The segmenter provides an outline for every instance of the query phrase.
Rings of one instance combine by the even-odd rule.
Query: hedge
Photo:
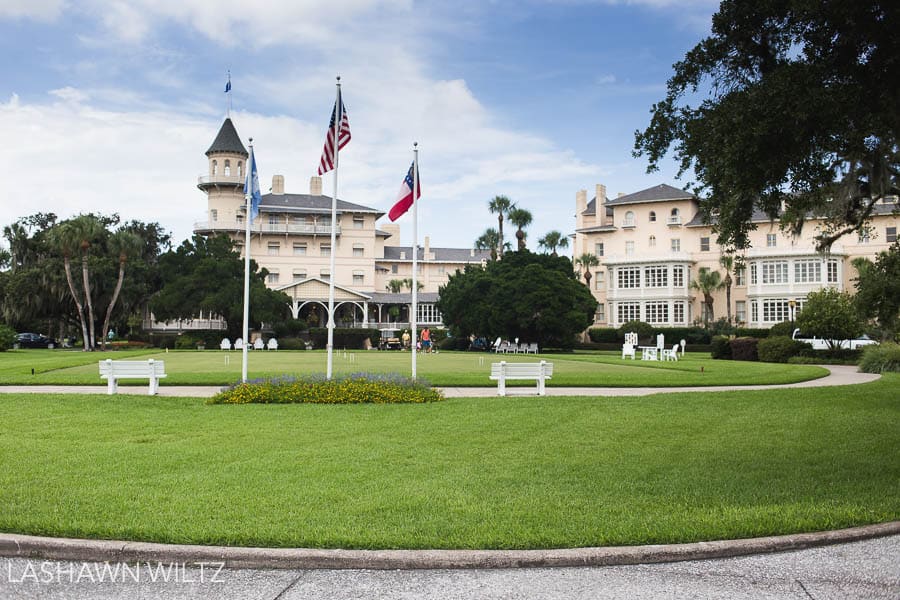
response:
[[[11,328],[5,325],[0,325],[0,351],[5,351],[11,349],[16,342],[16,332]]]
[[[336,348],[355,349],[364,349],[364,345],[365,339],[369,339],[372,346],[377,347],[381,339],[381,335],[380,331],[376,329],[350,328],[334,328],[333,346]],[[310,339],[314,347],[321,349],[326,348],[327,342],[327,328],[310,328],[309,333]]]
[[[759,360],[764,362],[787,363],[790,358],[797,356],[806,348],[812,347],[808,344],[794,340],[787,336],[774,336],[759,340],[757,349]]]
[[[727,336],[716,336],[712,338],[710,346],[711,346],[710,352],[713,359],[730,360],[732,356],[730,340]]]
[[[732,360],[755,361],[759,360],[757,348],[759,339],[751,337],[741,337],[730,340],[731,356]]]
[[[900,345],[892,342],[885,342],[879,345],[871,345],[867,346],[863,349],[862,356],[859,363],[860,371],[868,373],[900,372]]]
[[[272,404],[301,403],[329,404],[390,403],[423,403],[443,400],[443,394],[422,380],[415,380],[396,374],[355,373],[326,380],[322,374],[296,378],[292,376],[255,380],[236,384],[209,399],[206,404],[245,404],[249,403]]]

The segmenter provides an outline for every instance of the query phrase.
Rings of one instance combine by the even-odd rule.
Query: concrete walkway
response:
[[[669,387],[638,387],[632,388],[610,387],[546,387],[547,396],[642,396],[664,393],[778,389],[782,388],[839,386],[867,383],[880,379],[880,374],[859,373],[856,366],[823,365],[831,374],[821,378],[793,384],[766,385]],[[40,386],[0,386],[0,393],[30,393],[53,394],[67,393],[86,394],[105,394],[107,390],[105,385],[85,386],[42,385]],[[172,386],[160,385],[159,396],[172,397],[197,397],[208,398],[222,390],[222,386]],[[447,398],[472,397],[488,397],[497,395],[497,387],[450,387],[440,388]],[[146,384],[138,386],[119,386],[119,394],[127,394],[146,395],[148,387]],[[510,395],[533,395],[533,386],[507,388]]]

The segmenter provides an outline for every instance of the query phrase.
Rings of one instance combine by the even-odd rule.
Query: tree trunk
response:
[[[732,284],[732,280],[730,276],[730,273],[726,271],[725,283],[726,289],[726,303],[728,323],[730,324],[732,323],[731,288]]]
[[[714,321],[713,299],[711,294],[705,294],[705,302],[707,306],[707,322],[706,326],[708,327],[710,321]]]
[[[585,270],[584,276],[588,289],[592,289],[590,284],[592,276],[589,270]]]
[[[70,262],[68,256],[64,256],[64,268],[68,285],[77,309],[80,323],[82,328],[84,345],[84,350],[89,351],[89,342],[88,331],[85,319],[83,306],[80,301],[74,287],[74,282],[71,273]]]
[[[499,238],[498,249],[498,258],[502,258],[503,254],[504,237],[503,234],[503,215],[501,211],[498,216],[498,234]]]
[[[95,319],[93,309],[90,289],[89,285],[88,264],[88,257],[86,251],[82,254],[82,264],[84,291],[86,301],[88,321],[90,336],[90,349],[92,350],[96,347],[95,332]]]
[[[518,229],[516,233],[516,237],[518,242],[518,251],[524,250],[526,246],[525,241],[525,234],[522,229]]]
[[[123,284],[124,274],[125,260],[120,257],[120,268],[117,283],[114,292],[105,316],[102,332],[102,347],[105,352],[106,349],[107,336],[109,328],[109,324],[114,306],[120,293]]]

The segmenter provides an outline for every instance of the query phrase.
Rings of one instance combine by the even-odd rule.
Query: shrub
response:
[[[806,356],[799,355],[790,357],[787,362],[790,364],[813,365],[821,364],[821,361],[814,358]]]
[[[621,343],[624,339],[619,330],[612,328],[605,328],[595,327],[588,330],[589,339],[593,342],[598,343]]]
[[[133,340],[129,340],[125,341],[119,341],[109,342],[107,345],[108,348],[114,350],[137,349],[142,349],[150,347],[150,343],[149,342]]]
[[[867,346],[863,349],[862,356],[859,363],[860,371],[868,373],[900,372],[900,345],[890,342],[885,342],[879,345],[873,345]]]
[[[759,339],[765,338],[769,336],[770,329],[754,328],[738,328],[734,330],[737,337],[753,337]]]
[[[804,348],[812,348],[808,344],[791,339],[790,337],[781,335],[782,336],[772,336],[759,340],[757,347],[759,361],[781,363],[787,363],[791,357],[798,356]]]
[[[791,337],[796,324],[787,320],[774,325],[769,329],[767,337],[784,336]]]
[[[363,349],[365,339],[369,339],[373,347],[377,347],[380,342],[381,334],[379,330],[375,329],[351,328],[334,328],[334,348],[359,349]],[[327,344],[327,328],[310,328],[309,333],[311,341],[316,348],[326,348]]]
[[[279,343],[282,338],[293,337],[297,337],[298,334],[308,329],[308,323],[302,319],[290,319],[273,324],[272,328],[273,336],[279,339]]]
[[[710,346],[711,357],[714,359],[720,359],[729,360],[732,358],[732,354],[729,337],[724,336],[716,336],[711,339]]]
[[[306,347],[305,342],[301,338],[295,337],[286,337],[282,338],[277,338],[278,344],[279,349],[284,350],[304,350]]]
[[[654,327],[647,323],[639,321],[629,321],[621,326],[619,329],[619,340],[624,340],[625,333],[632,332],[637,332],[639,340],[649,340],[654,338]]]
[[[174,349],[195,349],[199,343],[203,343],[201,339],[191,334],[184,334],[175,338],[174,345]]]
[[[712,336],[710,331],[700,327],[674,327],[670,328],[658,328],[655,333],[661,333],[665,335],[666,341],[666,345],[670,345],[684,338],[688,346],[693,345],[705,345],[710,343]]]
[[[321,374],[297,378],[290,376],[268,379],[255,380],[236,384],[209,399],[206,404],[242,404],[251,403],[274,404],[297,403],[338,404],[376,403],[423,403],[443,400],[443,393],[432,388],[423,380],[414,380],[398,374],[353,373],[327,380]]]
[[[11,349],[14,345],[16,341],[16,332],[8,326],[0,325],[0,351],[5,351]]]
[[[800,355],[814,358],[821,362],[829,362],[834,361],[855,364],[859,361],[862,355],[862,349],[829,348],[817,350],[808,345],[800,351]]]
[[[751,361],[755,361],[759,360],[758,356],[757,347],[759,339],[751,337],[743,337],[730,340],[731,354],[733,360]]]

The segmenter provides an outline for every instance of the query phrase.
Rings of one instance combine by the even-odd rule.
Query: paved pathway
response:
[[[877,380],[881,375],[857,372],[857,366],[844,366],[830,365],[823,367],[830,371],[830,375],[817,379],[793,384],[773,385],[666,387],[639,387],[635,388],[607,387],[546,387],[547,396],[642,396],[661,393],[711,391],[756,390],[799,387],[839,386],[866,383]],[[107,389],[105,385],[85,386],[44,385],[40,386],[0,386],[0,393],[60,393],[105,394]],[[159,395],[169,397],[211,397],[223,388],[220,386],[170,386],[162,385],[159,389]],[[497,387],[448,387],[442,388],[447,398],[466,397],[488,397],[497,395]],[[146,394],[147,384],[140,386],[119,386],[120,393]],[[530,387],[515,388],[507,388],[510,395],[523,394],[532,394]]]

